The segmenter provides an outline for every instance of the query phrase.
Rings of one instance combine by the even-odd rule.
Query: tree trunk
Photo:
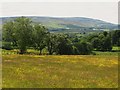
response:
[[[43,54],[42,53],[42,50],[40,50],[39,55]]]
[[[52,55],[53,54],[52,50],[49,50],[49,55]]]
[[[21,49],[19,54],[23,54],[27,51]]]

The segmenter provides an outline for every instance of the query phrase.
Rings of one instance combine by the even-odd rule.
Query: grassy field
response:
[[[2,56],[3,60],[3,65],[2,63],[3,69],[2,87],[5,88],[114,88],[118,87],[118,58],[117,54],[109,55],[110,54],[103,55],[105,54],[99,55],[60,55],[34,55],[19,55],[14,53],[12,54],[5,54],[4,52]]]

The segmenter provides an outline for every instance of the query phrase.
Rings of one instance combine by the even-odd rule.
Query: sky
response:
[[[5,16],[43,16],[60,17],[86,17],[91,18],[98,19],[109,22],[116,24],[118,23],[118,2],[3,2],[1,8],[0,6],[1,12],[0,16],[2,17]]]

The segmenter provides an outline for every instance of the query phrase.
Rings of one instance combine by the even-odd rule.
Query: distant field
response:
[[[28,55],[8,54],[4,54],[2,55],[3,61],[3,88],[49,88],[117,88],[118,86],[118,58],[117,54],[109,55],[110,54],[105,55],[101,54],[101,55],[57,55],[40,55],[42,56],[36,55]]]

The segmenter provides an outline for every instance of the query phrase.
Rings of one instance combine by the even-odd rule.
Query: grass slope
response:
[[[58,29],[64,29],[63,31],[67,29],[67,31],[64,32],[74,32],[74,30],[78,32],[82,32],[80,31],[84,29],[88,32],[90,32],[91,30],[91,29],[88,28],[92,28],[96,29],[97,28],[99,32],[100,30],[99,31],[100,27],[102,29],[112,30],[117,29],[118,26],[115,24],[114,24],[100,20],[96,19],[81,17],[60,17],[62,18],[58,17],[46,17],[42,16],[44,17],[34,16],[28,16],[28,18],[30,18],[33,22],[38,23],[40,23],[46,26],[48,29],[52,30],[56,29],[54,30],[57,30],[57,32],[61,32],[62,31]],[[1,19],[4,24],[7,20],[8,21],[13,20],[19,17],[3,17],[1,18],[0,19],[1,22]],[[92,31],[93,32],[95,31],[92,29]],[[0,23],[1,26],[2,24],[2,23]],[[69,27],[70,30],[68,30]]]
[[[42,56],[36,55],[19,55],[15,54],[11,55],[7,55],[3,54],[2,56],[3,60],[3,88],[114,88],[118,87],[118,56],[116,55],[91,55],[66,55],[61,56],[59,55],[40,55]]]

